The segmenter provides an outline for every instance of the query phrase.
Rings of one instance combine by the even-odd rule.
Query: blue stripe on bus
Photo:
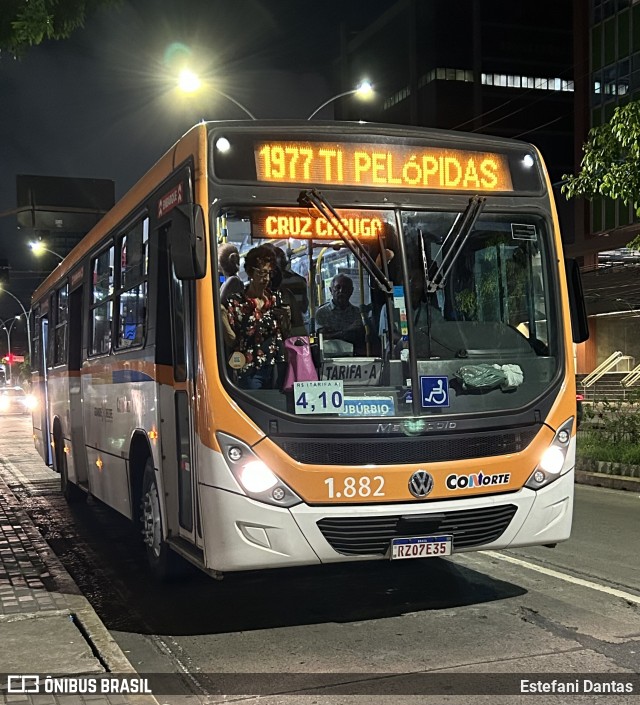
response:
[[[153,377],[143,372],[136,370],[116,370],[112,372],[112,383],[125,383],[149,381],[154,381]]]

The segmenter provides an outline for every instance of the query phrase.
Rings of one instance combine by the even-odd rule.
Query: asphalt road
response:
[[[347,673],[352,680],[368,682],[368,702],[418,702],[370,674],[398,673],[431,674],[519,674],[554,673],[575,680],[590,674],[609,673],[612,677],[640,670],[640,495],[578,485],[572,539],[554,549],[536,547],[524,550],[459,554],[449,559],[370,563],[235,575],[218,582],[190,569],[182,582],[171,585],[155,585],[146,569],[139,539],[128,522],[97,501],[69,508],[56,489],[57,477],[50,473],[31,481],[24,462],[22,474],[10,476],[12,489],[134,665],[143,673],[182,672],[187,692],[217,693],[215,673],[266,673],[282,685],[282,695],[263,698],[261,702],[298,702],[303,683],[288,681],[284,674],[313,673]],[[10,459],[32,454],[29,419],[0,418],[0,455]],[[582,695],[579,702],[637,703],[638,689],[634,695]],[[535,704],[575,702],[575,695],[538,695]],[[432,702],[470,702],[470,697],[437,696]],[[330,702],[351,702],[350,696],[333,695]],[[516,698],[504,696],[490,702],[517,702]],[[309,705],[325,699],[309,696]],[[31,467],[42,469],[36,456]]]

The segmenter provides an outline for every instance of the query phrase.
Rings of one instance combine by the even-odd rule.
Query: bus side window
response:
[[[148,251],[149,219],[145,218],[124,235],[120,241],[120,256],[118,260],[120,267],[119,280],[118,311],[118,327],[117,348],[142,345],[144,341],[146,320],[147,285],[146,279],[148,272]]]
[[[113,279],[114,247],[112,246],[92,260],[91,325],[91,332],[90,353],[94,355],[108,353],[111,345],[111,328],[113,317],[113,303],[114,283]]]

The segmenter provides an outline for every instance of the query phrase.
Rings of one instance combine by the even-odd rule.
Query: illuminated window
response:
[[[90,353],[94,355],[109,353],[111,345],[111,328],[113,317],[113,303],[112,299],[114,291],[114,247],[112,246],[93,259],[91,267],[92,275],[91,341],[90,346]]]
[[[120,262],[119,293],[116,300],[118,319],[116,344],[118,348],[129,347],[143,344],[145,331],[147,300],[148,248],[149,232],[149,219],[145,218],[124,234],[120,240]]]
[[[66,284],[57,291],[55,299],[56,303],[55,310],[55,334],[54,357],[54,365],[64,364],[67,360],[67,332],[68,310],[68,285]]]

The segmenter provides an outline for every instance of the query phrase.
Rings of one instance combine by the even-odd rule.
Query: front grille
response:
[[[355,517],[323,518],[316,523],[325,538],[336,552],[349,556],[382,555],[386,553],[393,538],[438,534],[453,535],[453,550],[478,546],[497,540],[507,529],[517,510],[514,504],[473,509],[438,512],[421,515],[361,516]]]
[[[271,437],[273,441],[298,462],[308,464],[331,465],[362,465],[366,464],[385,465],[438,462],[450,460],[471,459],[504,455],[521,452],[528,446],[537,434],[539,427],[535,426],[509,432],[456,434],[444,435],[436,437],[385,437],[350,439],[331,438],[315,440]]]

